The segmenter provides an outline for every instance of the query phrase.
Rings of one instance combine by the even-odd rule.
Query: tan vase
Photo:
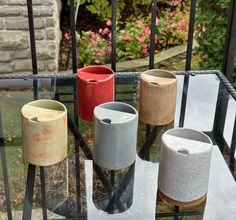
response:
[[[177,78],[173,73],[163,70],[157,69],[153,69],[142,73],[140,79],[140,90],[139,107],[139,111],[140,121],[147,124],[153,125],[157,125],[159,126],[168,124],[174,120],[176,104],[177,82]]]
[[[22,126],[23,155],[24,160],[34,165],[41,166],[47,166],[55,164],[62,161],[67,155],[67,110],[65,106],[61,103],[53,100],[48,100],[39,100],[33,101],[23,106],[21,110]]]

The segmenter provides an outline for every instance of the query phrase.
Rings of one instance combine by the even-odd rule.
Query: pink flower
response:
[[[98,64],[100,63],[100,60],[99,59],[95,59],[95,63]]]
[[[97,43],[100,39],[100,36],[98,34],[94,34],[92,37],[92,41],[93,43]]]
[[[104,56],[105,55],[105,51],[101,49],[100,49],[98,53],[100,56]]]
[[[187,23],[185,19],[181,19],[179,23],[180,26],[185,26]]]
[[[111,53],[112,49],[110,46],[107,51],[108,51],[109,55]]]
[[[92,36],[92,35],[95,33],[89,30],[88,33],[88,34]]]
[[[150,35],[151,33],[151,31],[149,27],[147,26],[145,26],[144,31],[146,35]]]
[[[146,48],[145,47],[142,51],[143,55],[147,55],[148,53],[148,49]]]
[[[123,34],[122,36],[121,34],[121,39],[126,41],[129,40],[129,36],[127,34]]]
[[[175,13],[173,12],[171,12],[170,15],[170,17],[174,17]]]
[[[137,23],[137,27],[142,27],[143,25],[143,23],[141,21],[137,21],[136,25]]]
[[[143,36],[138,36],[137,38],[140,43],[143,43],[145,41],[145,37]]]
[[[70,32],[66,32],[64,35],[64,37],[66,40],[70,40],[71,38],[71,33]]]
[[[107,26],[111,26],[112,25],[112,21],[110,20],[109,19],[106,23]]]
[[[159,22],[159,18],[157,17],[156,17],[156,24],[157,26]]]
[[[108,28],[106,28],[102,31],[102,35],[105,35],[111,32],[110,31]]]
[[[100,35],[101,33],[102,35],[103,30],[101,27],[99,30]]]

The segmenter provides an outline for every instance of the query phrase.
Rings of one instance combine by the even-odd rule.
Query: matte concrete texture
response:
[[[109,102],[96,107],[94,110],[94,141],[93,154],[95,163],[100,166],[106,168],[110,170],[116,170],[124,168],[129,166],[135,161],[137,140],[138,118],[138,114],[136,110],[131,106],[127,104],[119,102]]]
[[[172,73],[168,71],[157,69],[149,70],[142,73],[140,79],[140,87],[139,110],[139,119],[144,123],[152,125],[159,125],[159,126],[168,124],[174,120],[176,104],[177,84],[177,80],[176,76]]]
[[[203,133],[191,129],[179,128],[169,130],[163,134],[160,156],[159,176],[158,181],[159,189],[164,195],[172,200],[175,205],[178,205],[178,202],[181,202],[183,206],[187,206],[194,202],[201,202],[201,198],[205,196],[208,190],[208,185],[212,147],[212,142],[210,138]]]
[[[34,165],[43,166],[47,166],[55,164],[62,161],[67,155],[67,110],[65,106],[61,103],[53,100],[37,100],[29,103],[23,106],[21,110],[22,124],[22,130],[23,158],[28,162]]]
[[[156,199],[158,171],[158,163],[154,164],[150,162],[143,161],[139,158],[136,158],[135,169],[140,171],[135,173],[133,203],[129,210],[123,213],[115,214],[108,214],[95,208],[92,199],[93,181],[92,183],[93,169],[92,161],[88,160],[85,161],[86,187],[86,192],[88,220],[122,220],[126,219],[133,220],[154,220],[155,218]],[[220,220],[224,219],[231,220],[235,220],[236,212],[236,184],[218,147],[219,146],[213,146],[212,158],[211,160],[210,171],[209,186],[205,208],[204,216],[198,218],[206,220]]]

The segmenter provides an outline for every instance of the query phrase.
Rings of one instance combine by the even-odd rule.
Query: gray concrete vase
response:
[[[94,141],[93,154],[95,163],[100,166],[106,168],[110,170],[116,170],[128,167],[135,161],[136,153],[137,138],[138,120],[138,114],[135,108],[127,104],[119,102],[110,102],[97,106],[94,110]]]

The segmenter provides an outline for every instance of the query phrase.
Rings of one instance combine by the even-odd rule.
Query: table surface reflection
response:
[[[59,164],[49,167],[45,167],[46,191],[46,199],[48,219],[86,219],[90,220],[111,219],[118,220],[125,219],[138,220],[171,219],[228,219],[236,219],[236,186],[235,181],[227,165],[228,157],[222,154],[215,140],[213,150],[207,199],[202,205],[186,208],[173,206],[157,197],[158,161],[161,134],[168,129],[179,125],[184,78],[184,74],[177,74],[178,82],[177,100],[175,118],[174,122],[170,125],[159,128],[156,140],[150,150],[148,159],[142,159],[137,155],[135,167],[133,194],[133,202],[130,208],[123,213],[110,214],[98,209],[93,202],[93,178],[94,172],[92,160],[88,160],[81,149],[79,153],[80,175],[76,175],[74,141],[71,131],[68,140],[69,144],[68,157]],[[65,104],[71,117],[75,117],[74,93],[75,77],[67,76],[59,78],[53,76],[41,77],[35,79],[27,78],[0,79],[0,130],[1,148],[5,151],[12,210],[13,219],[22,219],[23,206],[27,173],[27,164],[22,162],[22,157],[20,109],[25,104],[35,99],[35,92],[34,81],[37,81],[37,92],[38,98],[47,98],[56,99]],[[229,153],[233,133],[233,129],[236,111],[236,101],[229,93],[227,89],[221,86],[221,82],[216,74],[212,73],[190,74],[184,127],[199,130],[211,135],[214,128],[216,106],[220,99],[229,101],[225,113],[225,121],[223,135],[227,145],[225,151]],[[123,101],[132,105],[138,109],[138,79],[126,82],[125,75],[116,79],[117,101]],[[39,172],[37,168],[36,175],[33,204],[32,219],[42,219],[40,184]],[[79,120],[79,130],[88,146],[92,150],[92,142],[93,124]],[[145,125],[139,122],[137,153],[145,141]],[[6,202],[0,202],[0,216],[6,216]],[[0,199],[5,198],[4,177],[0,184]],[[80,213],[76,213],[78,194],[80,199]],[[79,178],[80,188],[76,187],[76,178]],[[3,167],[0,174],[4,176]]]

